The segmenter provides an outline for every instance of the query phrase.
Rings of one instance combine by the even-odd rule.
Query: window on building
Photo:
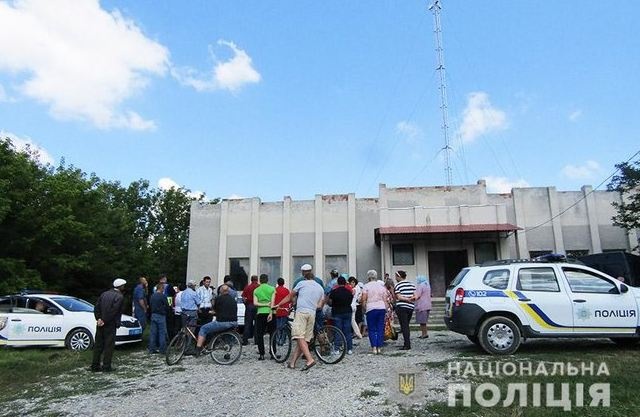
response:
[[[543,268],[523,268],[519,270],[517,288],[518,290],[527,291],[554,292],[559,292],[559,287],[555,272],[553,268],[545,267]]]
[[[243,289],[248,284],[250,267],[249,258],[229,258],[229,279],[234,283],[234,289],[239,291]]]
[[[485,262],[497,260],[496,242],[475,242],[474,245],[475,260],[476,264],[481,264]]]
[[[484,284],[493,288],[500,289],[506,289],[508,285],[509,279],[509,270],[505,269],[496,270],[488,271],[485,275],[483,279]]]
[[[566,250],[566,255],[567,257],[571,257],[578,258],[578,257],[585,256],[589,254],[589,250],[587,249],[576,249],[574,250]]]
[[[540,256],[551,254],[553,252],[550,250],[539,250],[537,251],[530,251],[529,253],[530,259],[533,259]]]
[[[414,265],[414,248],[413,244],[393,244],[392,249],[393,265]]]
[[[602,251],[603,253],[618,252],[626,252],[626,249],[603,249]]]
[[[312,256],[292,256],[292,267],[291,276],[289,282],[293,283],[297,278],[301,277],[300,267],[305,264],[310,264],[314,268],[314,272],[317,274],[316,270],[315,272],[314,257]]]
[[[609,280],[587,271],[583,270],[568,268],[563,268],[566,277],[572,292],[577,293],[591,293],[614,294],[618,294],[619,292],[615,284]]]
[[[324,274],[323,279],[327,284],[330,279],[330,271],[335,268],[339,274],[349,273],[348,268],[347,259],[347,255],[326,255],[325,258],[325,276]]]
[[[260,274],[267,274],[269,278],[269,283],[274,286],[277,284],[277,280],[281,275],[281,257],[260,257]]]

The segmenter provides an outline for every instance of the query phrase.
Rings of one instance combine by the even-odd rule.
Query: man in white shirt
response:
[[[307,371],[316,364],[311,355],[309,349],[308,344],[313,337],[313,333],[315,321],[316,311],[322,308],[324,303],[324,288],[314,280],[314,276],[311,265],[306,264],[301,267],[301,271],[304,279],[296,284],[289,295],[279,302],[275,307],[277,308],[291,300],[296,304],[296,310],[292,327],[292,339],[297,341],[291,360],[287,366],[292,369],[295,369],[297,360],[303,355],[306,360],[306,365],[300,370]]]
[[[211,277],[205,276],[202,281],[202,285],[198,288],[196,292],[198,296],[199,304],[199,315],[202,323],[204,324],[208,323],[212,321],[213,316],[211,312],[213,299],[213,291],[210,286],[211,282]]]

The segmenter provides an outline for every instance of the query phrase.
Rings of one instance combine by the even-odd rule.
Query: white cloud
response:
[[[417,144],[422,136],[423,134],[422,130],[415,124],[408,121],[401,121],[396,124],[396,131],[400,134],[405,137],[406,141],[410,144]]]
[[[126,115],[119,115],[115,121],[114,119],[114,127],[124,127],[128,128],[132,130],[143,131],[154,131],[157,127],[155,122],[151,120],[146,120],[141,117],[138,113],[132,111],[128,111]]]
[[[0,131],[0,140],[4,140],[6,138],[10,139],[17,152],[26,152],[29,150],[36,152],[33,159],[44,165],[48,164],[53,165],[55,161],[51,154],[42,147],[36,143],[30,138],[22,138],[10,132]]]
[[[508,124],[505,112],[496,108],[490,103],[488,94],[484,92],[474,92],[468,95],[467,107],[463,110],[463,119],[458,133],[461,135],[463,142],[467,143],[472,142],[478,137],[492,132],[506,129]]]
[[[199,92],[219,90],[237,91],[247,84],[253,83],[257,83],[261,81],[261,75],[253,66],[251,57],[243,50],[238,48],[235,43],[224,40],[218,40],[217,44],[231,49],[233,55],[228,61],[220,61],[212,54],[216,62],[214,67],[209,74],[202,74],[198,71],[190,67],[172,68],[172,74],[181,84],[192,87]]]
[[[587,179],[596,177],[597,175],[601,173],[602,169],[597,162],[592,160],[588,160],[582,166],[577,166],[569,164],[562,168],[561,173],[566,177],[570,179]]]
[[[168,177],[163,177],[158,180],[158,188],[159,188],[166,191],[171,189],[173,188],[178,189],[182,187],[177,183],[177,182],[172,179]]]
[[[173,189],[177,191],[181,191],[187,194],[189,197],[199,199],[205,197],[205,193],[201,191],[189,191],[186,187],[179,184],[176,181],[169,177],[164,177],[159,179],[157,184],[159,189],[166,191]]]
[[[234,200],[242,199],[246,198],[237,194],[232,194],[226,198],[229,200]]]
[[[127,128],[139,130],[150,130],[155,126],[153,122],[145,120],[133,111],[124,111],[120,108],[124,101],[141,91],[149,83],[149,76],[164,74],[169,64],[169,52],[163,45],[145,36],[136,24],[116,10],[109,12],[101,8],[98,0],[24,0],[0,3],[0,25],[4,33],[11,35],[0,37],[0,70],[9,71],[18,81],[17,91],[48,106],[53,116],[57,118],[89,121],[100,128]]]
[[[575,122],[582,117],[582,110],[578,109],[576,110],[571,112],[568,117],[571,122]]]
[[[491,193],[511,193],[512,188],[516,188],[529,187],[530,185],[526,180],[522,179],[515,180],[511,180],[505,177],[487,176],[483,178],[486,182],[487,187],[487,191]]]
[[[11,97],[7,94],[5,89],[3,85],[0,84],[0,103],[4,102],[11,103],[16,101],[15,99]]]

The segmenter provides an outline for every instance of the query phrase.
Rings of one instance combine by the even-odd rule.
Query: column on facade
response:
[[[225,275],[226,267],[227,239],[228,219],[228,215],[229,205],[228,201],[222,201],[221,206],[220,226],[219,235],[218,269],[217,274],[215,278],[217,285],[221,285]]]
[[[290,233],[291,213],[291,197],[285,195],[283,203],[282,239],[282,270],[281,274],[285,281],[285,285],[289,286],[293,282],[289,278],[292,269],[291,264],[292,257],[291,254],[291,237]]]
[[[348,196],[348,269],[350,276],[357,276],[357,262],[356,229],[356,202],[354,193],[350,193]]]
[[[586,209],[591,241],[591,253],[601,253],[602,251],[601,242],[599,232],[597,214],[595,200],[593,194],[593,188],[590,186],[583,186],[581,189],[585,198]]]
[[[259,266],[259,253],[258,249],[259,245],[259,236],[260,202],[259,198],[254,197],[252,200],[251,215],[250,260],[250,275],[257,275]]]
[[[547,187],[548,201],[549,203],[550,217],[552,220],[552,230],[554,241],[554,253],[564,254],[565,250],[563,238],[562,229],[561,219],[559,213],[560,212],[559,207],[556,189],[555,187]]]
[[[513,205],[516,225],[523,229],[516,231],[517,255],[520,258],[529,258],[526,232],[526,220],[524,209],[524,203],[522,193],[516,189],[512,189]]]
[[[321,277],[324,273],[324,262],[323,239],[323,197],[319,194],[315,196],[315,256],[314,254],[315,262],[314,269],[317,276]]]

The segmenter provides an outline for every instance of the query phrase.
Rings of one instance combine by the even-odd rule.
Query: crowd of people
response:
[[[312,265],[306,264],[301,267],[301,276],[293,282],[291,289],[286,288],[284,278],[278,278],[276,287],[270,285],[268,275],[252,276],[240,294],[245,307],[242,345],[248,345],[251,338],[257,347],[259,360],[266,359],[265,334],[272,336],[277,328],[285,327],[294,304],[295,310],[291,337],[297,342],[287,367],[296,368],[297,359],[304,358],[305,364],[302,369],[307,370],[316,364],[309,351],[308,343],[313,336],[313,330],[328,319],[345,334],[347,355],[353,354],[353,339],[361,339],[368,335],[372,354],[381,354],[386,340],[398,338],[393,324],[398,321],[403,342],[399,349],[411,350],[410,323],[414,312],[421,331],[420,338],[428,338],[427,325],[431,308],[431,291],[427,277],[421,276],[414,282],[401,270],[395,272],[395,282],[386,274],[380,280],[376,270],[368,270],[365,283],[333,269],[326,283],[314,274]],[[163,274],[150,290],[147,277],[140,277],[133,293],[133,313],[143,329],[150,327],[148,349],[149,354],[165,354],[168,342],[183,326],[200,324],[197,347],[202,348],[207,336],[213,333],[236,327],[238,294],[228,276],[216,291],[211,286],[212,278],[205,275],[197,286],[195,280],[174,287]],[[101,295],[95,310],[100,310],[101,300],[105,297],[111,302],[115,297],[121,303],[124,280],[114,280],[114,289]],[[102,367],[99,357],[104,345],[103,336],[97,345],[101,351],[94,353],[93,371]],[[112,349],[104,355],[109,369]],[[98,321],[99,334],[103,334],[104,330]]]

